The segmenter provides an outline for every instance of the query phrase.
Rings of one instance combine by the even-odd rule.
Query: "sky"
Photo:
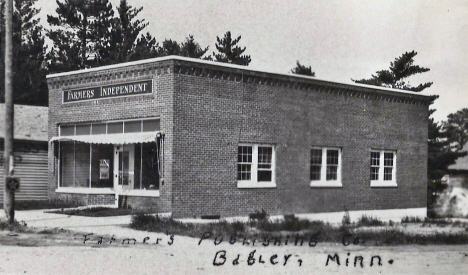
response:
[[[160,42],[167,38],[181,42],[190,34],[194,35],[195,39],[203,47],[209,46],[210,55],[215,49],[216,36],[222,37],[226,31],[231,31],[233,36],[242,36],[239,45],[248,47],[245,53],[251,56],[252,61],[248,68],[288,74],[298,61],[312,68],[318,78],[339,82],[352,83],[351,79],[369,78],[376,71],[388,68],[391,61],[405,52],[415,50],[418,54],[415,58],[415,64],[430,68],[429,72],[410,77],[408,80],[411,85],[416,86],[424,82],[433,82],[433,86],[425,90],[421,94],[440,96],[431,107],[437,110],[432,116],[438,121],[446,120],[447,115],[468,106],[468,1],[447,1],[353,0],[341,1],[325,0],[235,0],[127,0],[132,7],[144,7],[139,17],[150,24],[145,31],[149,32]],[[38,0],[38,5],[41,9],[41,19],[47,28],[46,14],[55,14],[56,4],[55,0]],[[114,7],[118,6],[120,0],[111,0]]]

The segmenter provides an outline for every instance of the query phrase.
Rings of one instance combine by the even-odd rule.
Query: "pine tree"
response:
[[[50,61],[48,69],[52,72],[59,72],[80,69],[97,66],[104,64],[109,55],[109,51],[111,36],[111,29],[114,18],[112,6],[109,0],[63,0],[63,2],[56,0],[58,6],[56,10],[57,16],[48,15],[47,20],[51,27],[46,34],[53,42],[53,47],[48,57]]]
[[[390,63],[389,70],[385,70],[377,71],[375,75],[368,79],[352,80],[357,83],[380,86],[391,88],[406,90],[416,92],[420,92],[425,89],[430,87],[433,83],[429,82],[419,85],[415,87],[410,86],[406,81],[407,78],[413,75],[426,72],[430,70],[430,69],[422,67],[418,65],[414,65],[414,58],[418,53],[414,51],[409,52],[405,52],[402,56],[395,58],[395,61]]]
[[[189,35],[184,42],[181,43],[180,55],[182,56],[200,59],[204,56],[207,51],[208,51],[209,47],[204,48],[203,50],[200,45],[194,40],[194,36],[193,35]]]
[[[307,67],[304,65],[300,64],[300,62],[298,61],[296,61],[296,67],[292,69],[291,68],[291,73],[296,74],[311,76],[315,76],[315,72],[313,72],[311,66]]]
[[[129,57],[129,61],[132,61],[144,59],[158,57],[160,56],[160,52],[159,48],[158,43],[154,37],[152,37],[150,33],[146,33],[146,35],[141,35],[141,37],[137,39],[136,43],[132,52]]]
[[[413,75],[426,72],[430,70],[429,68],[420,67],[419,65],[414,65],[413,57],[418,54],[414,51],[404,53],[401,57],[395,58],[395,61],[390,63],[389,70],[385,70],[377,71],[370,79],[352,80],[357,83],[407,90],[415,92],[420,92],[427,88],[431,87],[432,82],[423,83],[415,87],[409,85],[406,81],[407,78]],[[467,154],[454,149],[451,145],[451,141],[449,140],[447,131],[443,131],[442,127],[430,117],[436,110],[429,110],[428,125],[428,179],[440,179],[447,171],[448,166],[454,163],[456,159]],[[439,96],[431,96],[432,104]]]
[[[452,130],[444,127],[444,123],[440,124],[435,122],[433,118],[429,118],[428,133],[428,178],[436,180],[440,179],[443,175],[447,174],[449,166],[455,163],[455,160],[466,155],[468,153],[460,151],[464,146],[459,147],[459,144],[455,143],[456,138],[454,138]],[[435,110],[430,110],[431,115]],[[449,121],[451,120],[449,114]]]
[[[113,26],[111,31],[111,35],[109,51],[109,56],[105,63],[109,64],[126,62],[131,60],[135,60],[139,54],[136,52],[137,40],[140,34],[148,25],[143,18],[143,20],[136,19],[137,15],[143,10],[143,7],[138,8],[134,8],[128,4],[126,0],[121,0],[118,9],[118,15],[112,22]],[[139,47],[143,47],[141,41],[140,42]],[[151,51],[151,49],[147,49],[147,51]],[[142,38],[144,41],[145,37]]]
[[[161,56],[178,55],[180,55],[181,49],[181,48],[178,42],[174,40],[174,41],[170,39],[165,39],[162,44],[162,47],[159,49],[160,53]]]
[[[38,16],[40,9],[35,7],[37,0],[14,0],[13,23],[13,82],[13,89],[14,103],[18,104],[48,106],[48,90],[46,81],[45,56],[45,40],[42,34],[43,29],[41,25]],[[0,77],[1,81],[0,94],[1,101],[4,102],[4,66],[1,66]],[[0,58],[3,65],[4,63],[4,52],[2,47]],[[2,42],[2,46],[4,39],[4,29],[2,24],[1,32]],[[4,6],[2,1],[1,12],[2,23],[3,21],[3,14]]]
[[[446,122],[443,123],[442,128],[446,134],[451,146],[453,150],[460,151],[464,149],[466,150],[468,146],[468,108],[463,108],[465,109],[460,110],[455,113],[449,114]]]
[[[223,38],[217,37],[217,42],[215,46],[218,51],[218,55],[213,51],[213,56],[215,57],[215,61],[220,62],[236,64],[241,65],[248,66],[251,61],[250,55],[241,55],[246,51],[246,47],[242,48],[237,45],[242,37],[240,36],[235,39],[232,39],[230,30],[225,33]]]

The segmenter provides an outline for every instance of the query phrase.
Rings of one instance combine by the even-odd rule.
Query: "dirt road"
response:
[[[103,239],[103,244],[98,244],[99,238],[91,236],[85,245],[75,246],[80,240],[74,240],[75,247],[62,242],[59,246],[34,247],[14,246],[0,246],[0,273],[33,274],[158,274],[325,274],[329,273],[366,274],[466,274],[468,267],[468,245],[458,246],[404,246],[386,247],[344,246],[340,244],[319,244],[315,247],[309,247],[307,243],[302,246],[287,245],[275,246],[271,244],[265,248],[261,243],[245,245],[240,242],[230,245],[227,239],[217,246],[212,241],[204,241],[198,246],[199,239],[177,236],[171,237],[161,234],[157,245],[155,236],[145,241],[149,244],[142,244],[143,240],[138,240],[136,245],[126,242],[122,246],[122,239],[115,239],[111,245],[108,238]],[[354,267],[355,256],[363,256],[363,268],[358,261]],[[370,266],[372,256],[379,256],[383,265],[378,266],[378,258],[374,257],[374,264]]]

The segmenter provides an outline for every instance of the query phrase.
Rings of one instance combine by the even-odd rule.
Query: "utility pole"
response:
[[[13,0],[5,0],[5,69],[5,124],[4,147],[4,162],[5,174],[4,191],[4,209],[9,223],[14,224],[15,191],[10,185],[8,181],[13,175],[14,162],[13,151],[14,124],[13,126],[14,116],[13,96],[12,89],[12,24]]]

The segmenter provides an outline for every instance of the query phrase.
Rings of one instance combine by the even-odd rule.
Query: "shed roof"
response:
[[[48,107],[33,106],[21,105],[14,105],[14,139],[19,140],[42,141],[47,142],[48,138]],[[5,104],[0,104],[0,138],[3,139],[5,135],[5,121],[4,117],[5,109]]]
[[[461,170],[468,171],[468,155],[457,159],[455,163],[449,166],[448,169],[453,170]]]

